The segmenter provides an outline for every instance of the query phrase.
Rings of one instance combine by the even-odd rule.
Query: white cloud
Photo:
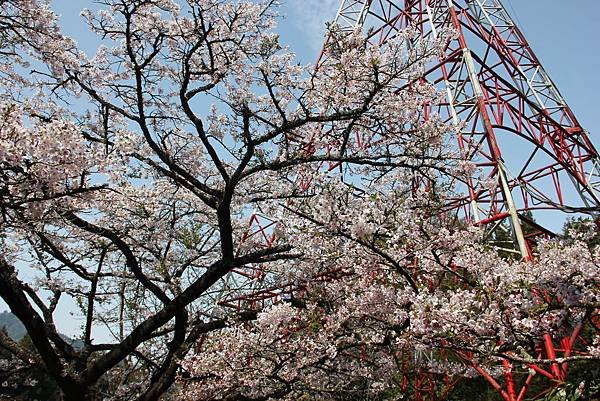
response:
[[[323,47],[326,23],[334,20],[342,0],[288,0],[284,3],[289,7],[288,21],[293,24],[306,35],[305,37],[309,45],[313,51],[318,51]]]

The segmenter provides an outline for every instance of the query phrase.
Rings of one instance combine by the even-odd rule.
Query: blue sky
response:
[[[533,49],[584,127],[591,132],[593,142],[600,148],[600,80],[597,75],[600,71],[600,25],[597,20],[600,10],[600,0],[502,0],[505,6],[521,28]],[[281,11],[282,17],[279,27],[283,42],[291,47],[302,63],[313,63],[318,56],[323,39],[325,23],[334,18],[341,0],[281,0],[283,4]],[[85,7],[90,7],[91,2],[82,0],[53,0],[54,8],[62,17],[61,22],[66,32],[74,37],[85,48],[93,41],[94,36],[89,33],[79,17],[80,10]]]
[[[534,51],[579,120],[582,126],[589,131],[596,148],[600,148],[600,81],[598,77],[600,70],[600,25],[597,20],[600,13],[600,0],[505,0],[504,3],[519,25]]]
[[[593,142],[600,148],[600,80],[596,77],[600,70],[600,25],[597,21],[597,17],[600,13],[600,0],[503,0],[504,4],[524,33],[533,49],[584,127],[590,131]],[[284,16],[280,22],[280,31],[283,42],[291,47],[302,63],[311,63],[316,60],[322,43],[325,23],[335,16],[340,0],[286,0],[281,11]],[[79,15],[80,9],[91,6],[91,2],[79,0],[53,0],[53,7],[61,16],[61,23],[66,33],[75,38],[86,52],[92,50],[95,36],[88,32]],[[72,335],[76,332],[81,322],[67,317],[67,311],[62,311],[59,317],[59,330],[68,335]],[[0,309],[6,309],[5,305],[0,301]]]
[[[597,20],[600,10],[600,0],[501,0],[506,9],[523,32],[531,47],[573,111],[583,128],[589,131],[593,143],[600,149],[600,80],[596,77],[600,70],[600,25]],[[283,7],[282,11],[286,16],[280,27],[283,42],[289,43],[302,62],[311,62],[317,58],[321,47],[325,22],[336,14],[341,0],[287,0]],[[556,232],[561,231],[566,215],[553,212],[539,212],[535,218],[546,227]],[[567,203],[571,202],[580,203],[578,196],[571,192],[564,194]]]
[[[600,147],[600,64],[600,24],[597,19],[600,14],[600,0],[503,0],[502,2],[521,29],[534,51],[573,110],[583,127],[589,130],[596,147]],[[287,15],[280,25],[283,40],[289,44],[303,62],[312,62],[318,55],[322,41],[324,23],[334,16],[340,4],[340,0],[287,0],[282,11]]]

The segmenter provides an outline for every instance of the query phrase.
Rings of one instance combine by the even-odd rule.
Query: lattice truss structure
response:
[[[392,38],[397,31],[410,27],[418,29],[422,37],[435,36],[445,29],[455,29],[460,36],[449,43],[442,58],[425,73],[424,78],[437,84],[447,95],[447,103],[435,105],[436,111],[449,121],[469,123],[456,139],[467,159],[475,162],[492,176],[505,172],[509,188],[518,210],[553,209],[590,212],[600,204],[600,176],[598,155],[587,135],[530,48],[522,34],[498,0],[360,1],[342,1],[337,20],[343,30],[353,30],[358,26],[370,31],[371,40],[380,45]],[[467,189],[475,192],[456,199],[447,206],[454,209],[462,207],[471,221],[480,222],[487,218],[496,216],[505,210],[508,196],[501,187],[496,191],[482,191],[473,183],[464,182]]]
[[[342,0],[335,20],[340,29],[349,32],[359,29],[368,34],[371,43],[383,46],[400,31],[409,28],[416,30],[420,37],[414,40],[432,39],[446,30],[453,30],[457,36],[448,42],[442,55],[427,67],[422,79],[434,84],[445,94],[445,101],[428,106],[423,115],[439,114],[445,122],[461,124],[462,130],[456,135],[455,146],[465,160],[477,165],[476,174],[465,178],[448,177],[454,189],[452,197],[445,203],[444,214],[486,227],[492,239],[494,230],[510,228],[512,239],[506,250],[531,259],[536,237],[552,235],[551,231],[534,222],[532,218],[546,220],[545,216],[572,213],[585,213],[597,219],[600,212],[600,158],[587,133],[582,127],[533,52],[524,37],[499,0]],[[270,282],[260,270],[249,266],[234,272],[227,277],[223,292],[230,295],[219,300],[222,305],[240,308],[252,308],[280,300],[296,289],[292,285]],[[523,400],[535,373],[548,378],[550,383],[562,383],[567,373],[567,365],[554,363],[549,366],[530,365],[530,374],[517,386],[510,364],[505,362],[504,388],[491,377],[486,377],[507,401]],[[244,239],[272,246],[274,239],[273,230],[278,221],[256,213],[251,216]],[[577,327],[570,335],[558,342],[547,336],[539,347],[539,356],[552,359],[571,355],[582,327]],[[436,399],[435,379],[424,373],[414,378],[414,400]],[[472,364],[469,354],[456,354],[466,364]],[[485,377],[487,372],[473,364],[474,369]],[[298,186],[311,186],[300,177]]]
[[[436,36],[444,29],[454,29],[459,36],[447,45],[444,55],[426,71],[424,78],[438,85],[446,94],[446,102],[432,106],[432,112],[438,112],[446,121],[467,124],[457,136],[457,145],[466,159],[476,164],[482,175],[455,183],[456,197],[447,203],[446,210],[476,224],[492,224],[507,219],[511,222],[518,251],[524,256],[529,256],[530,250],[522,229],[526,212],[545,210],[595,213],[600,203],[600,163],[597,152],[583,129],[532,51],[522,34],[498,0],[350,1],[342,1],[337,20],[343,29],[350,30],[360,26],[371,32],[371,40],[381,46],[398,31],[413,26],[423,37]]]
[[[399,31],[409,28],[417,30],[421,37],[414,40],[429,39],[449,29],[457,33],[457,37],[447,43],[443,55],[429,66],[422,78],[434,84],[445,94],[445,101],[430,105],[423,115],[439,114],[446,122],[460,124],[464,127],[456,136],[455,145],[465,159],[478,167],[472,177],[445,177],[453,180],[454,196],[446,201],[443,212],[470,223],[486,226],[491,233],[509,221],[513,240],[507,249],[529,259],[536,236],[552,235],[551,231],[533,222],[530,217],[545,219],[548,213],[555,215],[579,212],[597,217],[600,212],[600,158],[588,136],[532,51],[521,32],[498,0],[342,0],[335,21],[342,30],[351,32],[358,28],[369,34],[372,43],[383,46]],[[272,232],[277,220],[255,213],[250,218],[247,232],[242,240],[251,240],[271,247],[274,239]],[[260,277],[261,273],[248,269],[236,272],[248,279]],[[280,287],[268,292],[263,285],[264,299],[270,299],[280,293]],[[310,187],[310,178],[299,177],[296,185],[305,189]],[[307,151],[316,152],[310,139],[306,144]],[[363,146],[368,146],[369,139],[365,135],[362,139]],[[335,148],[336,143],[327,143],[327,148]],[[255,283],[250,286],[256,290],[260,285]],[[336,165],[318,167],[332,169]],[[326,132],[313,134],[327,136]]]

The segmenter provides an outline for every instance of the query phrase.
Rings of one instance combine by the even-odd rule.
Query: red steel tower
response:
[[[408,28],[415,30],[421,35],[417,40],[435,37],[443,30],[452,30],[457,33],[456,38],[446,43],[443,55],[429,65],[422,78],[438,87],[446,96],[445,101],[430,105],[424,116],[436,113],[448,123],[462,123],[464,129],[456,135],[456,146],[465,159],[477,167],[472,177],[447,177],[453,180],[454,196],[447,201],[444,208],[446,214],[486,228],[492,233],[507,222],[512,232],[512,244],[501,246],[506,250],[531,259],[531,248],[536,236],[554,234],[533,220],[562,222],[568,213],[588,214],[598,221],[600,214],[600,158],[591,141],[511,18],[499,0],[342,0],[335,21],[342,31],[364,30],[373,44],[382,46],[398,32]],[[247,237],[260,236],[264,245],[270,246],[273,239],[271,231],[276,222],[257,214],[251,217]]]
[[[466,160],[476,165],[479,174],[459,180],[454,178],[455,196],[444,205],[446,213],[485,227],[490,233],[504,226],[502,222],[509,221],[512,233],[512,243],[501,247],[531,259],[536,236],[553,234],[533,221],[532,217],[541,217],[541,221],[563,217],[565,213],[585,213],[597,220],[600,209],[600,158],[588,136],[531,49],[521,32],[499,0],[342,0],[336,19],[339,28],[349,31],[361,29],[368,34],[372,43],[384,46],[397,32],[407,28],[416,29],[421,39],[434,38],[447,28],[456,32],[456,38],[447,43],[441,56],[427,67],[423,77],[446,94],[444,102],[432,106],[428,112],[438,113],[446,122],[463,123],[464,128],[456,135],[456,145]],[[503,361],[504,373],[502,380],[492,377],[476,365],[471,365],[508,401],[523,400],[535,374],[549,379],[552,384],[563,382],[567,373],[567,364],[551,363],[544,366],[530,365],[528,373],[518,380],[508,361]],[[582,327],[576,327],[568,338],[553,339],[547,334],[539,348],[539,356],[550,360],[571,355]],[[425,389],[415,394],[415,399],[432,399],[434,393]],[[467,363],[472,363],[468,355],[458,354]],[[414,381],[428,382],[425,374]]]
[[[535,221],[563,220],[567,213],[584,213],[597,220],[600,210],[600,158],[592,143],[528,44],[523,35],[499,0],[342,0],[335,21],[343,31],[364,30],[373,44],[383,46],[400,31],[409,28],[419,32],[415,40],[435,38],[443,31],[451,30],[457,34],[446,44],[443,54],[428,66],[422,78],[436,85],[446,96],[443,102],[430,106],[425,115],[436,113],[447,122],[461,124],[463,130],[456,135],[456,146],[465,159],[477,166],[477,173],[470,177],[452,178],[454,191],[444,208],[446,214],[484,227],[491,233],[508,227],[513,240],[498,247],[527,259],[531,259],[535,237],[553,234]],[[467,354],[457,354],[465,363],[470,364],[508,401],[522,401],[535,374],[548,378],[551,383],[559,383],[565,380],[567,366],[563,363],[553,363],[543,366],[532,365],[521,380],[517,380],[508,361],[504,361],[504,376],[502,380],[492,377],[472,362]],[[220,300],[222,304],[232,306],[263,301],[274,302],[288,289],[279,287],[268,288],[256,280],[244,294]],[[581,327],[577,327],[567,339],[553,339],[547,335],[539,348],[539,357],[550,360],[571,355]],[[272,229],[277,222],[253,214],[245,238],[258,237],[268,247],[273,241]],[[425,374],[414,379],[424,391],[416,387],[415,400],[435,399],[433,379]],[[249,279],[259,274],[248,268],[234,272]]]
[[[530,244],[522,226],[531,224],[529,216],[543,215],[542,210],[566,213],[580,212],[594,215],[600,211],[600,159],[588,136],[532,51],[524,37],[499,0],[343,0],[336,18],[337,25],[348,31],[360,28],[368,32],[373,43],[383,45],[399,31],[408,28],[416,29],[422,38],[435,37],[443,30],[453,29],[458,37],[448,43],[443,56],[430,65],[423,78],[434,83],[446,94],[446,102],[433,106],[431,111],[439,113],[446,121],[467,124],[455,139],[464,157],[479,167],[480,175],[456,182],[456,196],[447,203],[446,210],[476,224],[495,226],[504,220],[510,221],[517,252],[528,259],[531,255]],[[535,234],[543,229],[537,225]]]

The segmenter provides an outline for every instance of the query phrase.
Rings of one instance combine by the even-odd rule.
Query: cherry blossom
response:
[[[535,344],[544,334],[559,338],[569,326],[593,323],[598,304],[598,252],[577,241],[539,243],[535,262],[504,259],[488,245],[482,230],[444,216],[440,207],[448,196],[448,177],[470,170],[446,139],[459,129],[423,111],[443,98],[431,84],[415,80],[453,32],[440,32],[436,40],[420,41],[412,30],[396,33],[383,47],[373,46],[359,31],[347,34],[332,25],[322,60],[316,66],[301,66],[276,34],[277,8],[274,1],[170,0],[102,1],[98,10],[84,10],[81,17],[98,37],[98,49],[87,54],[62,32],[49,3],[39,0],[1,2],[4,52],[0,53],[0,240],[6,252],[0,257],[0,296],[25,326],[37,353],[30,363],[54,380],[67,400],[118,399],[225,399],[239,397],[285,399],[398,395],[408,371],[425,371],[470,376],[477,370],[492,376],[502,374],[501,360],[524,365],[536,359]],[[60,316],[69,311],[81,324],[79,349],[62,337]],[[471,364],[447,360],[449,350],[471,354]],[[598,338],[591,341],[585,358],[598,358]],[[275,288],[276,294],[257,302],[252,295]],[[269,222],[265,231],[253,231],[252,224],[260,219]]]

